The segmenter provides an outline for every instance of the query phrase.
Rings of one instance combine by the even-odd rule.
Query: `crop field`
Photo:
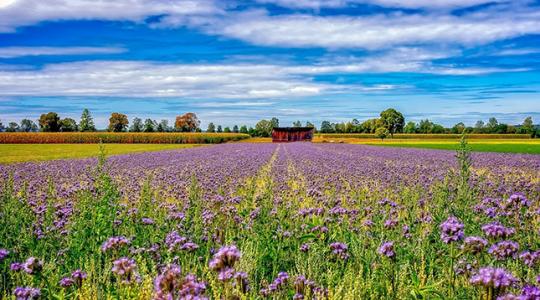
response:
[[[0,164],[5,163],[10,163],[32,161],[38,161],[58,159],[92,157],[98,156],[99,150],[99,145],[95,144],[0,144]],[[190,148],[201,145],[195,144],[106,144],[104,148],[107,154],[112,155],[119,154],[143,152]]]
[[[491,299],[538,299],[540,275],[540,155],[468,152],[463,146],[458,152],[326,143],[231,143],[173,151],[150,152],[106,157],[0,165],[0,298],[87,299]]]

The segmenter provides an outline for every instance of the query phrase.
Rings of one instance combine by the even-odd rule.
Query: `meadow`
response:
[[[0,164],[5,163],[10,163],[32,161],[38,161],[73,158],[97,157],[99,154],[99,144],[0,144]],[[107,154],[112,155],[156,151],[178,149],[182,149],[200,146],[200,144],[108,144],[104,146]]]
[[[295,143],[289,144],[233,143],[173,151],[149,152],[105,157],[0,165],[0,297],[10,299],[108,299],[406,299],[494,299],[506,295],[538,295],[540,210],[540,155],[477,153],[431,150],[375,147],[362,145]]]

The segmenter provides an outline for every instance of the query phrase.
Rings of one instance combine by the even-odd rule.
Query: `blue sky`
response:
[[[5,123],[26,118],[37,119],[42,112],[55,111],[78,120],[84,107],[91,110],[99,127],[104,127],[111,112],[124,112],[131,119],[135,117],[173,120],[176,115],[189,111],[197,113],[205,127],[210,121],[224,125],[244,124],[253,125],[261,118],[279,117],[283,126],[298,120],[319,123],[323,120],[340,121],[375,117],[383,108],[394,107],[403,112],[407,120],[430,119],[448,126],[463,120],[470,125],[493,116],[502,122],[516,124],[531,115],[537,124],[540,118],[540,1],[430,0],[136,0],[95,1],[91,0],[0,0],[0,120]]]

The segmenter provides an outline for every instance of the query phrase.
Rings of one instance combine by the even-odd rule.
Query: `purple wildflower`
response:
[[[527,251],[523,251],[519,256],[519,257],[527,266],[532,267],[536,265],[540,259],[540,251],[533,251],[535,252]]]
[[[6,249],[0,249],[0,263],[8,256],[10,252]]]
[[[74,284],[75,284],[75,281],[70,277],[63,277],[59,282],[59,284],[60,286],[65,288],[70,287]]]
[[[465,238],[464,243],[462,247],[463,250],[470,253],[475,254],[482,252],[484,248],[488,245],[488,242],[484,239],[480,237],[471,236]]]
[[[29,257],[26,261],[22,266],[24,271],[29,274],[33,274],[37,273],[41,271],[43,266],[43,262],[38,259],[34,257]]]
[[[333,254],[334,254],[339,258],[343,260],[347,260],[349,257],[348,251],[348,247],[346,244],[338,242],[335,242],[330,244],[330,249],[331,249]]]
[[[27,300],[36,299],[40,297],[41,293],[40,289],[36,288],[28,287],[17,287],[13,292],[13,294],[16,298],[18,300]]]
[[[482,228],[483,231],[488,237],[493,238],[507,238],[511,236],[515,233],[515,229],[513,228],[506,227],[499,222],[494,222],[483,225]]]
[[[16,272],[17,272],[23,269],[23,264],[21,263],[15,262],[10,265],[10,270]]]
[[[502,241],[493,245],[489,248],[488,253],[492,254],[498,260],[503,260],[510,257],[514,257],[519,249],[519,244],[513,241]]]
[[[83,280],[87,278],[87,274],[84,272],[78,269],[78,270],[73,271],[71,275],[72,278],[75,282],[78,287],[82,286],[82,284]]]
[[[533,285],[525,285],[522,289],[521,294],[519,298],[519,300],[536,300],[540,299],[540,288]]]
[[[459,241],[463,239],[464,235],[463,228],[464,230],[464,225],[456,217],[452,216],[445,221],[440,225],[441,234],[441,238],[444,243],[449,243]]]
[[[219,272],[218,279],[224,281],[231,279],[234,274],[234,265],[241,257],[241,253],[234,244],[230,246],[223,246],[213,257],[208,266],[213,270]]]
[[[123,246],[129,245],[130,244],[130,240],[123,236],[116,236],[110,238],[102,244],[101,249],[102,252],[106,252],[110,250],[116,250]]]
[[[395,256],[394,247],[394,243],[390,241],[386,241],[388,242],[385,242],[379,247],[378,252],[381,255],[385,256],[389,258],[394,258]]]
[[[478,273],[471,277],[470,281],[472,285],[477,285],[499,289],[505,288],[510,286],[517,282],[517,279],[509,272],[502,268],[485,267],[479,269]]]
[[[310,248],[310,245],[306,243],[304,245],[303,243],[300,247],[300,251],[303,252],[308,252]]]
[[[119,276],[123,283],[130,283],[134,281],[140,281],[139,275],[136,270],[137,268],[136,264],[134,260],[126,257],[123,257],[118,259],[113,262],[112,272]]]
[[[143,225],[153,225],[155,223],[153,219],[149,218],[142,218],[141,221]]]

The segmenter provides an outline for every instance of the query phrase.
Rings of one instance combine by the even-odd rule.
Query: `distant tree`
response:
[[[142,119],[135,117],[132,122],[132,124],[130,128],[129,129],[130,132],[139,132],[143,131],[143,126]]]
[[[228,127],[225,127],[223,130],[223,132],[227,133],[231,133],[231,131],[230,127],[226,126]]]
[[[498,125],[500,125],[495,117],[491,117],[486,125],[486,130],[487,128],[488,133],[495,133]]]
[[[377,118],[378,119],[369,119],[365,121],[361,124],[362,132],[369,133],[375,133],[376,129],[380,127],[385,127],[385,125],[382,120]]]
[[[412,134],[417,133],[417,124],[415,122],[411,121],[409,121],[404,127],[404,133]]]
[[[60,131],[65,132],[74,132],[78,131],[78,126],[75,120],[71,118],[65,118],[60,121]]]
[[[473,132],[476,133],[484,133],[485,125],[483,121],[482,120],[478,120],[475,124]]]
[[[279,127],[279,119],[275,117],[273,117],[270,121],[272,128],[273,129],[275,127]]]
[[[380,117],[384,125],[388,130],[391,136],[393,137],[393,134],[402,132],[405,124],[405,120],[403,115],[399,112],[392,108],[388,108],[390,109],[385,110],[380,113]]]
[[[430,133],[439,134],[445,133],[446,130],[445,129],[442,125],[438,124],[433,124],[433,126]]]
[[[81,118],[79,125],[79,128],[81,132],[91,132],[96,131],[96,130],[93,119],[91,115],[89,110],[85,108],[82,113]]]
[[[255,127],[255,130],[258,136],[265,137],[269,137],[271,134],[272,130],[275,126],[273,125],[272,121],[264,120],[262,120],[258,122]]]
[[[452,127],[451,132],[455,134],[462,134],[465,130],[465,124],[463,122],[459,122]]]
[[[110,118],[109,119],[109,123],[108,130],[111,132],[123,132],[127,129],[129,122],[127,116],[123,114],[119,113],[112,113]]]
[[[217,130],[215,130],[219,133],[222,133],[223,132],[222,127],[223,126],[219,125],[217,126]]]
[[[507,133],[508,129],[508,124],[503,123],[499,123],[495,128],[494,133],[500,134],[504,134]]]
[[[3,132],[5,128],[4,127],[4,126],[1,121],[0,119],[0,132]]]
[[[428,133],[432,133],[434,125],[434,123],[427,119],[420,121],[418,127],[418,132],[421,133],[427,134]]]
[[[239,127],[236,125],[234,125],[232,131],[235,133],[239,133]]]
[[[320,129],[321,134],[322,133],[333,133],[334,131],[334,129],[329,121],[322,121]]]
[[[306,127],[313,128],[316,130],[315,125],[312,123],[308,121],[306,123]]]
[[[199,128],[200,122],[195,113],[186,113],[185,115],[179,116],[176,117],[175,126],[175,130],[181,132],[194,132]]]
[[[168,120],[162,119],[158,125],[156,130],[159,132],[169,132],[170,130],[169,126],[168,125]]]
[[[526,133],[531,134],[534,130],[533,122],[532,117],[528,116],[530,117],[525,118],[525,119],[522,124],[522,126],[521,126],[524,132],[522,133]]]
[[[53,112],[49,112],[49,113],[40,115],[39,124],[42,132],[58,132],[60,129],[60,119],[57,113]]]
[[[38,131],[38,127],[34,121],[27,119],[22,119],[20,127],[22,132],[34,132]]]
[[[297,120],[298,121],[293,122],[293,127],[302,127],[302,125],[301,121]]]
[[[248,129],[246,125],[242,125],[240,128],[240,133],[247,134],[249,133]]]
[[[257,135],[257,132],[253,127],[249,127],[248,132],[249,135],[252,136],[252,137]]]
[[[20,130],[19,124],[18,124],[15,122],[10,122],[5,130],[7,132],[19,132]]]
[[[216,128],[214,124],[215,123],[210,122],[208,125],[207,129],[207,133],[208,132],[212,133],[215,132]]]
[[[152,132],[156,131],[156,128],[157,126],[155,121],[149,118],[147,119],[146,119],[144,123],[144,127],[143,131],[146,132]]]
[[[389,130],[385,127],[378,127],[375,132],[375,136],[381,139],[381,141],[385,139],[389,134]]]

